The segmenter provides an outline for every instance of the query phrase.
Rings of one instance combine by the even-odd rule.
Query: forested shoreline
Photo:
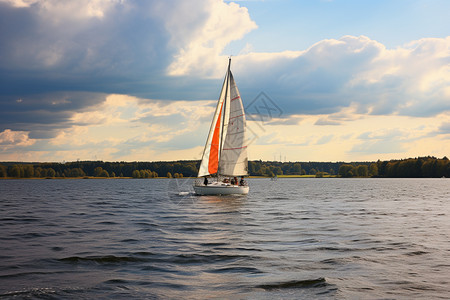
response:
[[[277,176],[303,176],[307,175],[318,177],[343,177],[347,178],[356,177],[415,178],[431,178],[450,177],[450,160],[446,157],[441,159],[429,156],[399,160],[368,162],[297,162],[259,161],[249,161],[248,166],[250,176],[272,177]],[[171,161],[149,162],[114,162],[92,161],[77,161],[75,162],[51,163],[34,163],[0,162],[0,178],[89,178],[93,177],[108,178],[152,178],[165,177],[170,178],[197,177],[200,161]]]

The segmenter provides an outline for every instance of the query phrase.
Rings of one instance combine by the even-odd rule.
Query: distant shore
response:
[[[13,180],[17,179],[36,180],[54,180],[75,179],[195,179],[199,177],[184,177],[180,178],[166,177],[139,178],[129,177],[105,177],[85,176],[82,177],[37,177],[22,178],[12,177],[0,177],[0,180]],[[257,179],[272,179],[277,180],[275,179],[291,178],[320,178],[315,175],[280,175],[275,177],[263,176],[246,176],[246,178]],[[336,175],[328,175],[320,177],[321,178],[340,178],[340,176]]]
[[[333,177],[356,178],[367,178],[371,177],[380,178],[450,178],[450,161],[447,157],[439,158],[428,156],[398,160],[357,162],[296,162],[264,161],[260,160],[248,161],[248,173],[251,178],[328,178]],[[125,162],[81,161],[70,162],[52,163],[0,162],[0,178],[53,178],[57,179],[70,178],[82,178],[86,179],[103,178],[143,178],[196,178],[199,171],[200,161],[191,160],[188,161]]]

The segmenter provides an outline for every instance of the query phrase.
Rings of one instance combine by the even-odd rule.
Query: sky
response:
[[[271,0],[259,1],[179,0],[153,1],[123,0],[0,0],[0,161],[55,162],[82,160],[127,161],[163,161],[200,159],[228,62],[228,56],[232,57],[231,69],[241,94],[246,112],[249,160],[308,161],[373,161],[425,156],[443,157],[450,155],[450,0]]]

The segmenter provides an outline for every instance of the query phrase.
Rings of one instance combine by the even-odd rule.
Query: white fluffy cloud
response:
[[[37,2],[39,0],[0,0],[0,2],[4,2],[9,4],[15,7],[28,7],[32,4]]]
[[[315,44],[305,51],[268,54],[251,53],[235,58],[234,68],[244,82],[244,88],[256,93],[257,85],[271,96],[287,114],[310,113],[314,114],[327,113],[335,113],[346,107],[355,107],[358,112],[369,114],[395,114],[417,116],[431,116],[450,110],[450,37],[444,38],[422,39],[394,49],[388,49],[383,45],[367,37],[345,36],[338,40],[324,40]],[[338,122],[335,120],[325,119],[321,122]]]
[[[171,14],[170,18],[166,20],[166,25],[171,35],[172,43],[176,45],[179,49],[174,61],[169,66],[169,74],[177,76],[181,75],[210,76],[222,76],[225,63],[224,56],[221,56],[223,50],[231,41],[240,39],[247,33],[257,27],[255,23],[251,20],[246,8],[240,6],[235,3],[225,3],[221,1],[211,0],[204,6],[205,14],[204,22],[192,32],[187,32],[187,28],[182,26],[192,20],[186,21],[186,16],[191,19],[197,14],[185,14],[189,9],[186,2],[175,9],[175,12]]]
[[[2,146],[6,147],[7,146],[28,146],[33,144],[34,142],[33,140],[29,139],[28,134],[27,132],[19,131],[13,131],[9,129],[7,129],[2,132],[0,132],[0,147]]]

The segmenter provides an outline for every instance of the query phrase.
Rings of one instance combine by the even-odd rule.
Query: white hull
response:
[[[201,195],[223,195],[244,194],[248,194],[249,190],[249,186],[241,186],[217,183],[213,183],[211,184],[206,186],[202,185],[194,185],[194,190],[196,194]]]

